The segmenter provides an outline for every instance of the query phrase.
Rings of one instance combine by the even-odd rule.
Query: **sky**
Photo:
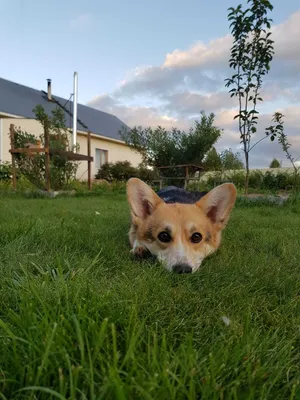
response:
[[[1,20],[0,28],[1,50],[0,77],[38,89],[46,90],[46,79],[51,77],[53,94],[68,98],[73,91],[73,73],[77,70],[79,77],[79,102],[116,115],[128,125],[176,127],[187,130],[199,118],[201,110],[215,113],[215,125],[223,129],[223,134],[217,145],[219,151],[230,148],[240,151],[237,121],[232,120],[237,110],[236,100],[230,98],[224,86],[224,78],[229,77],[228,61],[232,42],[227,21],[227,8],[246,1],[236,0],[166,0],[162,1],[114,0],[66,0],[62,1],[18,0],[0,0]],[[270,125],[272,114],[276,111],[282,111],[285,117],[285,128],[292,146],[292,154],[296,160],[300,155],[300,7],[298,0],[270,0],[275,8],[269,16],[273,19],[272,34],[275,44],[275,55],[269,75],[265,79],[262,91],[264,102],[259,108],[260,116],[259,129],[254,141],[264,136],[264,128]],[[286,166],[290,166],[279,145],[265,140],[254,148],[250,157],[250,167],[267,167],[274,156]]]

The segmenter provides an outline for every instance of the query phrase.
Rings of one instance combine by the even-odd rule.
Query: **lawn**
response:
[[[170,274],[151,261],[135,262],[130,258],[127,237],[129,218],[125,195],[103,195],[98,197],[47,199],[1,198],[0,273],[0,399],[196,399],[300,399],[300,202],[282,206],[238,204],[234,210],[219,251],[204,262],[201,270],[193,275],[180,275]]]

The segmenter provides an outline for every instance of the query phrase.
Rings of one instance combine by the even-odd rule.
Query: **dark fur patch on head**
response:
[[[207,230],[206,235],[205,241],[208,242],[210,241],[212,236],[210,232],[208,231]]]
[[[145,238],[146,240],[151,242],[154,241],[154,238],[152,233],[152,229],[150,227],[145,233]]]

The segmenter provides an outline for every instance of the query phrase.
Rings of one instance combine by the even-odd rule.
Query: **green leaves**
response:
[[[235,153],[230,149],[224,151],[218,154],[214,146],[208,153],[205,159],[204,166],[205,169],[211,171],[219,171],[234,170],[243,169],[244,165],[240,159],[239,153]]]
[[[49,131],[49,142],[51,148],[70,151],[73,150],[73,146],[69,143],[69,136],[65,121],[64,113],[62,109],[58,107],[51,111],[51,116],[47,114],[41,105],[37,105],[33,110],[36,116],[36,120],[40,122],[45,132]],[[19,171],[34,185],[42,190],[45,189],[45,156],[41,153],[34,153],[30,156],[23,154],[16,154],[16,160]],[[51,155],[50,160],[50,177],[52,190],[60,190],[66,187],[75,178],[78,167],[78,162],[69,160],[59,155]],[[15,134],[15,147],[21,148],[26,147],[30,144],[36,145],[38,139],[35,135],[19,130]],[[45,137],[43,133],[40,137],[40,143],[44,146]]]
[[[269,167],[270,168],[280,168],[281,166],[281,164],[275,157],[270,164]]]
[[[269,136],[271,141],[273,142],[277,136],[278,142],[281,146],[283,151],[286,155],[287,158],[291,163],[296,173],[298,173],[298,169],[295,165],[294,160],[289,149],[290,149],[291,145],[288,140],[288,138],[284,131],[284,122],[283,118],[284,116],[283,114],[279,112],[275,112],[272,118],[272,120],[275,124],[268,127],[265,132],[267,136]]]

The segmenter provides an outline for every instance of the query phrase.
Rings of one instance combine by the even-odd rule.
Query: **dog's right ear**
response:
[[[159,204],[163,203],[163,200],[144,182],[137,178],[131,178],[127,183],[127,197],[129,204],[131,208],[132,216],[143,219],[147,218],[154,210]]]
[[[235,186],[231,183],[225,183],[216,187],[209,192],[196,203],[197,206],[201,208],[214,225],[215,223],[221,231],[224,229],[229,219],[232,210],[235,204],[237,193]]]

